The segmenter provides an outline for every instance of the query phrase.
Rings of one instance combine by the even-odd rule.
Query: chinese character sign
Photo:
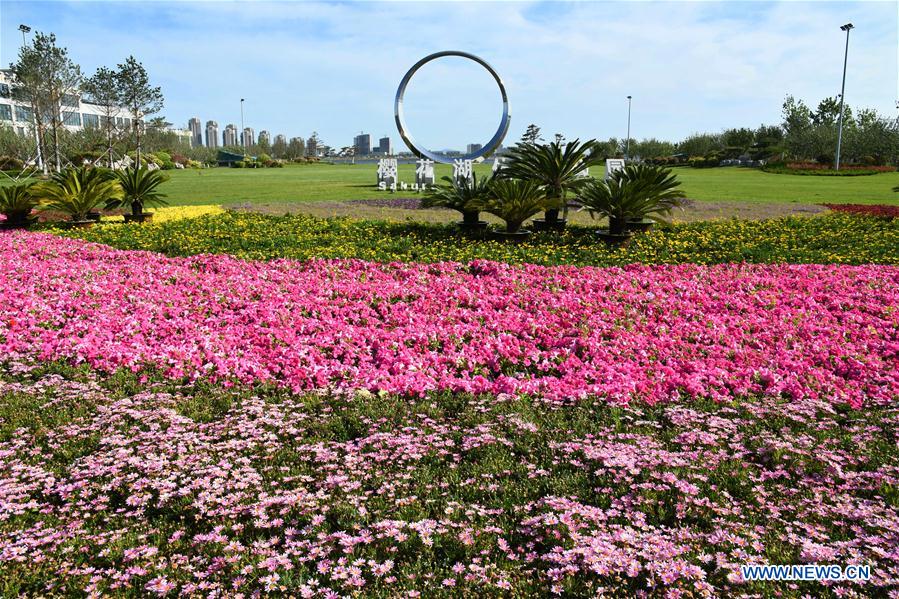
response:
[[[377,174],[379,187],[382,183],[383,184],[389,187],[396,185],[398,173],[398,168],[396,159],[387,158],[379,160]]]
[[[419,186],[427,186],[435,184],[434,161],[422,158],[416,162],[416,184]]]
[[[468,181],[472,180],[473,170],[473,161],[465,159],[453,159],[453,179],[457,181],[463,180]]]

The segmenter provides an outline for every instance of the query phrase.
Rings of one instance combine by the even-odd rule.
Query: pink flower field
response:
[[[869,402],[889,402],[899,397],[899,267],[808,265],[635,266],[624,268],[518,267],[489,262],[428,265],[328,261],[252,263],[223,256],[167,258],[155,254],[122,251],[41,234],[0,235],[0,272],[4,282],[0,304],[0,352],[13,358],[66,359],[103,369],[157,367],[167,374],[247,383],[276,382],[296,391],[316,389],[365,390],[414,395],[440,390],[535,395],[557,402],[597,396],[619,404],[639,399],[650,403],[696,397],[719,399],[756,395],[844,402],[857,407]]]
[[[375,597],[899,597],[899,267],[827,265],[632,266],[621,268],[512,266],[500,263],[382,264],[350,260],[250,262],[223,255],[171,258],[37,233],[0,234],[0,596]],[[872,577],[866,582],[749,582],[738,569],[743,564],[867,564]]]

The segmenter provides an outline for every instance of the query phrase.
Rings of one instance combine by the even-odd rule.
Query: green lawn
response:
[[[376,166],[372,164],[345,165],[316,164],[312,165],[292,165],[278,169],[244,169],[218,168],[198,170],[170,171],[171,180],[163,187],[171,205],[231,204],[243,202],[268,203],[364,199],[390,196],[376,188]],[[843,177],[826,177],[772,174],[753,169],[730,167],[703,169],[682,167],[674,169],[688,198],[701,201],[739,201],[755,203],[801,203],[805,204],[836,203],[899,204],[899,194],[890,191],[899,184],[899,172],[865,176]],[[414,164],[400,165],[400,181],[414,182]],[[437,178],[451,173],[450,165],[437,165]],[[477,166],[478,174],[489,175],[490,165]],[[416,192],[406,191],[397,194],[411,197]],[[602,169],[593,169],[591,175],[600,176]],[[11,184],[7,178],[0,185]]]
[[[223,168],[171,172],[172,178],[164,187],[171,204],[181,205],[202,204],[228,204],[238,202],[289,202],[362,199],[389,195],[376,189],[376,166],[371,164],[349,165],[323,165],[291,165],[284,168],[251,170]],[[890,190],[899,184],[899,173],[888,173],[868,176],[844,177],[827,177],[769,174],[758,170],[732,167],[708,169],[675,168],[688,198],[702,201],[735,200],[753,202],[842,203],[899,204],[899,195]],[[400,165],[400,180],[414,182],[414,165]],[[450,174],[451,166],[438,165],[437,177]],[[478,166],[478,172],[489,174],[489,165]],[[602,170],[594,169],[593,175],[599,175]]]

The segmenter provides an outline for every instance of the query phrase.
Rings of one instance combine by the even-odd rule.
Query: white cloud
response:
[[[5,63],[14,49],[18,21],[55,32],[87,70],[136,54],[166,91],[166,117],[179,123],[194,115],[224,123],[239,121],[239,97],[247,97],[247,122],[258,130],[307,135],[315,128],[333,145],[347,145],[358,130],[395,135],[391,107],[397,84],[407,68],[426,53],[456,48],[484,56],[500,72],[509,88],[515,137],[531,122],[572,137],[624,136],[626,124],[626,94],[634,95],[633,135],[676,139],[694,131],[778,122],[782,98],[789,93],[813,102],[839,92],[844,37],[838,26],[850,19],[856,26],[851,38],[847,99],[851,105],[870,106],[894,115],[897,90],[897,6],[895,2],[837,3],[688,2],[551,4],[414,2],[334,4],[302,3],[141,3],[25,4],[4,2],[0,23]],[[497,116],[491,100],[475,113],[462,110],[462,123],[449,118],[422,120],[420,137],[457,147],[492,129]],[[448,84],[446,97],[457,101],[464,84]],[[424,86],[433,95],[437,81]]]

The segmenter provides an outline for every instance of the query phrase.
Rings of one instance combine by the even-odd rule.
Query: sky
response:
[[[364,131],[376,139],[385,133],[403,150],[393,118],[394,95],[405,72],[422,57],[441,50],[461,50],[481,56],[500,74],[508,93],[512,118],[506,146],[518,139],[530,122],[539,125],[547,138],[558,131],[570,139],[626,137],[629,94],[632,98],[631,137],[678,141],[691,133],[780,123],[783,99],[788,93],[811,104],[840,92],[846,34],[838,27],[852,21],[845,98],[852,107],[870,107],[895,118],[899,93],[899,1],[867,2],[345,2],[19,2],[0,0],[0,65],[13,63],[22,41],[19,23],[54,34],[88,76],[99,66],[113,67],[131,54],[141,61],[166,98],[162,115],[181,128],[193,117],[241,126],[240,99],[245,98],[244,123],[257,131],[306,137],[316,130],[325,143],[337,147],[352,145],[353,136]],[[416,141],[431,149],[460,148],[489,140],[499,124],[502,108],[496,82],[478,65],[457,57],[428,63],[412,78],[404,100],[409,128]]]

